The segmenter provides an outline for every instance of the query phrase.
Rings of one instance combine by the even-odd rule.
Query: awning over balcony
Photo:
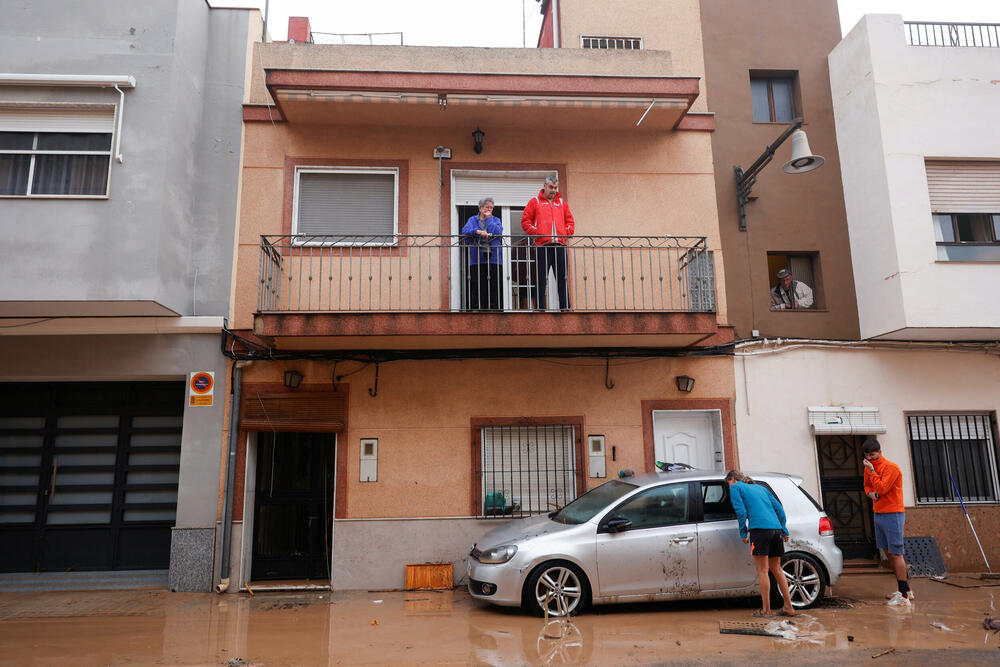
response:
[[[697,77],[558,74],[520,74],[267,69],[265,83],[282,119],[292,122],[388,126],[397,125],[435,127],[467,124],[497,127],[546,127],[566,129],[628,129],[647,132],[667,131],[684,126],[687,112],[700,91]],[[704,117],[686,119],[690,124],[706,130]],[[247,110],[246,119],[266,120],[261,113]]]

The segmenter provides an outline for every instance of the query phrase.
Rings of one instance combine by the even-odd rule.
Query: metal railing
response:
[[[311,32],[311,39],[314,44],[361,45],[403,45],[403,32],[351,33],[339,33]]]
[[[530,245],[524,237],[493,237],[490,252],[468,244],[464,236],[416,235],[364,236],[270,235],[260,237],[258,313],[307,312],[418,312],[483,310],[488,305],[477,301],[477,279],[494,281],[487,289],[498,296],[487,307],[509,311],[558,309],[558,280],[553,272],[547,272],[542,290],[537,273],[543,246]],[[574,236],[566,239],[566,292],[569,298],[568,310],[590,312],[642,311],[713,312],[716,304],[713,261],[704,237]],[[475,255],[482,252],[484,265],[492,254],[496,269],[480,272]]]
[[[1000,47],[1000,24],[911,22],[904,22],[904,27],[907,44],[913,46],[966,47]]]

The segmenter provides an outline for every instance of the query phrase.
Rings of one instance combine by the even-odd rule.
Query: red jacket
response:
[[[543,189],[538,196],[530,200],[523,211],[521,226],[526,233],[534,237],[536,245],[547,245],[553,243],[565,244],[565,240],[557,237],[572,236],[574,233],[574,220],[567,203],[558,192],[551,202],[545,198]]]
[[[879,496],[874,503],[873,509],[875,513],[893,513],[904,512],[902,481],[901,472],[898,466],[881,455],[879,458],[871,462],[874,468],[874,473],[864,468],[864,487],[866,495],[874,490]]]

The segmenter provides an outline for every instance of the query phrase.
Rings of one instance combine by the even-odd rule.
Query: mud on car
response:
[[[556,512],[512,521],[493,530],[474,544],[467,561],[468,589],[472,597],[503,606],[520,606],[540,615],[564,616],[579,613],[589,605],[660,600],[759,596],[755,569],[749,547],[742,542],[723,473],[689,470],[681,472],[648,473],[607,482],[586,492]],[[836,583],[842,571],[843,557],[834,541],[832,524],[826,514],[801,486],[802,478],[776,473],[750,473],[752,478],[775,494],[783,506],[790,536],[782,563],[795,609],[809,608],[819,602],[827,586]],[[772,596],[781,597],[772,580]]]

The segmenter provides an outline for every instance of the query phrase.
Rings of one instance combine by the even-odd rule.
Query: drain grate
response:
[[[760,636],[783,637],[780,633],[769,630],[768,627],[769,623],[763,622],[719,621],[719,628],[720,634],[734,634]]]
[[[947,570],[944,563],[942,555],[934,537],[904,537],[904,543],[905,559],[907,564],[909,577],[920,577],[943,576],[947,575]]]

